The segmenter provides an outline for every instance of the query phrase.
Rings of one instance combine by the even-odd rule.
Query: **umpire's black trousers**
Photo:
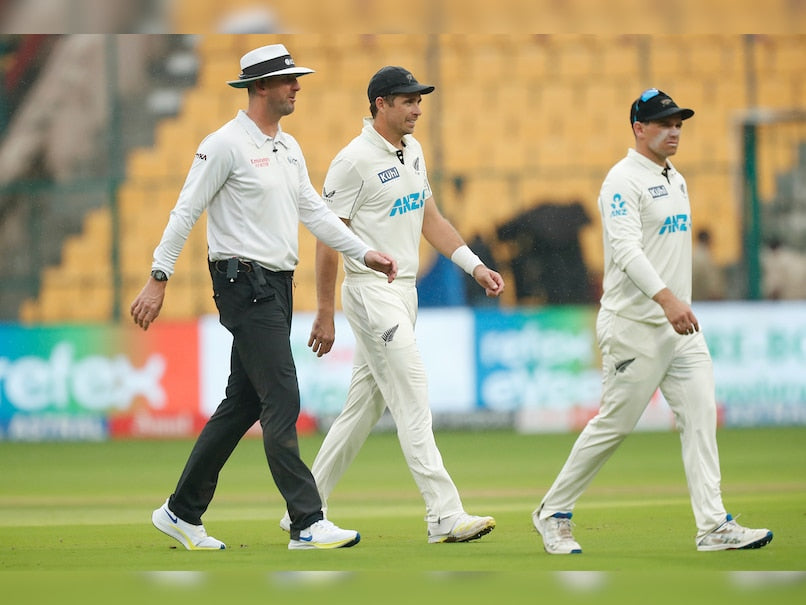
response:
[[[224,398],[201,432],[193,448],[169,505],[173,512],[188,523],[199,524],[214,494],[221,469],[244,434],[259,419],[262,430],[265,454],[274,481],[285,500],[292,523],[292,538],[298,538],[299,530],[322,518],[321,501],[312,474],[300,457],[296,429],[300,406],[298,382],[290,344],[290,334],[293,300],[293,272],[270,272],[255,263],[237,262],[237,272],[232,261],[210,262],[214,296],[221,323],[233,336],[230,374]]]

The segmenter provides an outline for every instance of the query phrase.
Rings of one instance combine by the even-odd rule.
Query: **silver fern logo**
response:
[[[396,332],[399,326],[398,324],[387,330],[382,333],[382,339],[385,344],[389,344],[393,339]]]

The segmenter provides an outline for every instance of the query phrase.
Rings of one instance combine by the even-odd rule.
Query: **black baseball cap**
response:
[[[387,66],[382,68],[371,77],[368,87],[368,98],[371,103],[378,97],[383,97],[395,94],[407,94],[414,93],[427,94],[433,92],[435,86],[420,84],[408,70],[398,66]]]
[[[641,122],[648,122],[661,119],[669,116],[679,114],[682,120],[686,120],[694,115],[694,111],[687,108],[680,108],[672,99],[669,95],[655,88],[651,88],[646,90],[632,103],[630,113],[630,123]]]

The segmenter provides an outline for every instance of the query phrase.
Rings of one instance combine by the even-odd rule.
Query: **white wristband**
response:
[[[479,257],[466,245],[462,245],[453,252],[451,256],[451,261],[461,268],[467,273],[472,276],[475,268],[478,266],[483,264]]]

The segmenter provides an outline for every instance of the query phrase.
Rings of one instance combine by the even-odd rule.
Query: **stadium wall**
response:
[[[18,441],[177,438],[195,435],[220,401],[226,381],[231,338],[212,315],[194,321],[156,323],[148,332],[116,324],[0,325],[0,439]],[[429,375],[429,386],[436,427],[474,428],[510,426],[525,432],[578,431],[597,411],[600,388],[600,361],[595,341],[595,310],[594,306],[496,310],[461,307],[420,310],[417,328],[418,341]],[[720,425],[727,426],[806,425],[806,305],[802,302],[694,303],[714,359]],[[344,316],[337,316],[337,344],[329,355],[318,359],[306,346],[313,313],[297,313],[292,331],[292,344],[297,365],[302,399],[301,431],[324,427],[338,412],[346,396],[355,344]],[[673,430],[673,418],[660,392],[655,394],[638,426],[645,430]]]

